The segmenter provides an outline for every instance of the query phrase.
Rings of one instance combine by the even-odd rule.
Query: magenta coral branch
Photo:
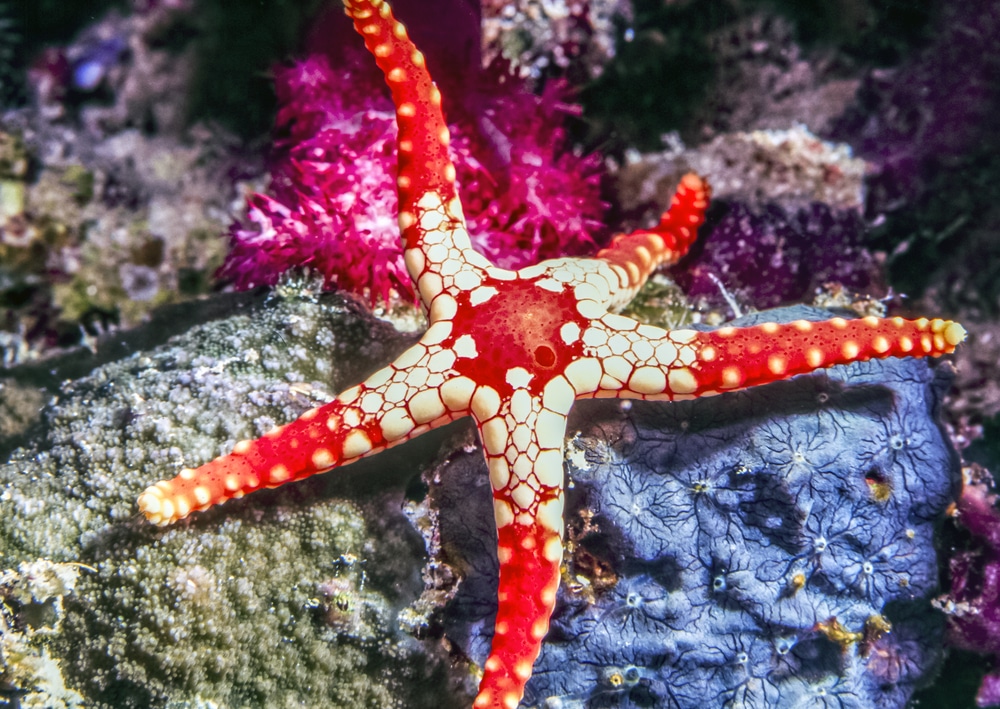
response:
[[[220,274],[242,288],[274,284],[287,269],[306,267],[323,277],[326,287],[353,291],[373,303],[416,299],[416,292],[406,272],[396,220],[396,119],[382,89],[346,69],[333,69],[323,57],[315,56],[275,72],[280,105],[276,126],[278,152],[268,199],[258,195],[249,201],[247,224],[235,224],[230,231],[231,248]],[[497,82],[478,91],[496,95],[488,100],[469,100],[472,105],[459,112],[463,119],[451,126],[452,139],[448,151],[454,165],[472,245],[498,265],[516,268],[546,257],[579,254],[593,247],[593,235],[601,235],[603,206],[599,193],[600,159],[595,155],[581,157],[570,151],[561,125],[568,111],[559,84],[549,85],[540,97],[529,94],[513,76],[501,82],[491,74],[485,81]]]

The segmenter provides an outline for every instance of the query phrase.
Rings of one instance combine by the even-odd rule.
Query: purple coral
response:
[[[941,3],[935,23],[937,36],[933,42],[898,69],[872,69],[858,92],[856,105],[843,116],[833,133],[835,138],[851,143],[872,166],[875,172],[868,181],[870,210],[874,213],[893,210],[923,193],[934,176],[951,165],[961,155],[995,136],[996,86],[995,77],[1000,56],[1000,7],[996,2],[974,3]]]
[[[277,119],[279,156],[272,171],[271,196],[254,195],[249,201],[248,224],[235,224],[231,230],[231,251],[220,273],[241,288],[274,284],[282,273],[293,267],[307,267],[323,276],[326,285],[358,293],[373,302],[416,298],[404,267],[396,222],[395,159],[395,120],[390,101],[383,91],[350,69],[333,69],[324,57],[316,56],[275,73],[280,107]],[[466,118],[452,127],[452,155],[472,240],[477,249],[502,266],[514,268],[542,258],[579,253],[592,244],[591,234],[599,231],[604,206],[599,197],[599,157],[583,157],[569,150],[562,124],[570,108],[562,101],[563,87],[552,85],[540,96],[531,95],[509,76],[492,82],[491,92],[499,97],[462,106],[454,112]]]
[[[962,473],[964,478],[962,492],[957,504],[958,518],[975,539],[972,549],[956,553],[950,560],[951,589],[941,605],[948,614],[948,639],[952,645],[959,648],[1000,657],[1000,512],[996,507],[997,495],[991,492],[993,480],[988,471],[973,464]],[[1000,667],[983,678],[976,700],[980,707],[1000,705]]]
[[[774,204],[756,211],[740,203],[733,204],[727,213],[718,220],[709,220],[708,235],[677,272],[676,278],[682,289],[693,299],[701,299],[710,307],[721,307],[725,305],[719,284],[723,284],[738,301],[759,308],[775,307],[808,299],[816,289],[828,282],[837,282],[849,289],[877,296],[886,294],[880,266],[863,244],[865,226],[860,215],[850,210],[837,210],[818,202],[792,213]]]

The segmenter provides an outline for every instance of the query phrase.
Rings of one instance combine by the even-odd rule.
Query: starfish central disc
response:
[[[513,391],[506,375],[512,370],[520,369],[536,374],[527,385],[529,392],[536,395],[551,377],[564,371],[571,362],[582,354],[583,345],[579,336],[588,323],[577,311],[577,300],[571,288],[558,285],[551,277],[502,281],[498,279],[486,279],[480,289],[462,293],[457,299],[459,307],[454,320],[453,336],[443,344],[447,347],[459,348],[461,337],[470,337],[475,346],[476,356],[457,359],[454,368],[457,372],[477,382],[488,382],[504,397]],[[491,297],[478,304],[472,302],[485,294]]]

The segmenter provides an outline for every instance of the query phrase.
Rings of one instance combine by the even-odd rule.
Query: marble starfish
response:
[[[382,0],[344,0],[346,10],[384,73],[395,104],[398,123],[398,215],[408,273],[417,286],[430,324],[418,343],[359,385],[256,440],[238,442],[231,453],[147,488],[138,499],[139,508],[153,524],[165,525],[224,501],[342,466],[464,416],[473,417],[481,437],[493,492],[500,569],[494,637],[474,707],[516,708],[549,626],[559,584],[563,528],[563,452],[567,414],[577,398],[612,397],[658,400],[691,399],[763,384],[838,364],[890,356],[935,356],[952,351],[964,337],[963,327],[950,321],[865,318],[721,328],[712,332],[660,329],[617,314],[657,266],[680,259],[694,239],[709,198],[708,184],[694,174],[683,176],[671,206],[655,227],[619,236],[593,258],[556,258],[514,272],[495,267],[471,248],[457,192],[440,96],[418,51]]]

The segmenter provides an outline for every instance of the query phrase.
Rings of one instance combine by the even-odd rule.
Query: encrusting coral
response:
[[[195,9],[186,2],[137,2],[127,16],[114,11],[90,22],[70,44],[50,47],[33,60],[29,74],[27,105],[0,109],[0,358],[8,367],[90,340],[113,327],[131,328],[148,319],[156,307],[205,294],[225,252],[225,242],[219,236],[231,220],[230,211],[242,193],[238,182],[261,170],[236,144],[236,138],[213,125],[190,126],[189,105],[199,42],[188,33]]]
[[[0,567],[41,559],[83,563],[72,593],[63,598],[64,618],[46,643],[46,651],[58,662],[67,686],[84,696],[86,707],[117,709],[194,705],[240,706],[435,707],[457,707],[436,651],[399,632],[396,616],[420,591],[420,539],[400,513],[402,489],[389,483],[386,493],[366,491],[363,480],[335,491],[320,477],[315,488],[286,489],[234,515],[228,508],[223,523],[179,525],[158,534],[135,515],[134,501],[151,470],[166,474],[186,455],[210,456],[220,451],[220,442],[255,435],[327,398],[327,388],[341,386],[404,348],[408,340],[337,294],[320,295],[306,283],[283,284],[267,303],[244,296],[229,316],[194,328],[164,345],[103,366],[65,386],[43,412],[41,432],[0,468]],[[415,462],[412,450],[376,477],[382,481]],[[15,623],[25,617],[20,606],[15,609]]]
[[[75,691],[66,687],[59,661],[51,656],[50,649],[54,639],[61,631],[65,615],[64,598],[73,593],[82,567],[78,564],[58,563],[40,559],[20,563],[17,570],[0,571],[0,696],[9,695],[16,696],[18,709],[78,709],[84,707],[83,697]]]
[[[487,63],[497,56],[509,60],[517,74],[538,79],[544,76],[576,75],[584,79],[599,76],[615,53],[615,25],[633,20],[632,4],[623,0],[593,0],[586,3],[540,0],[485,0],[482,4],[483,53]]]

